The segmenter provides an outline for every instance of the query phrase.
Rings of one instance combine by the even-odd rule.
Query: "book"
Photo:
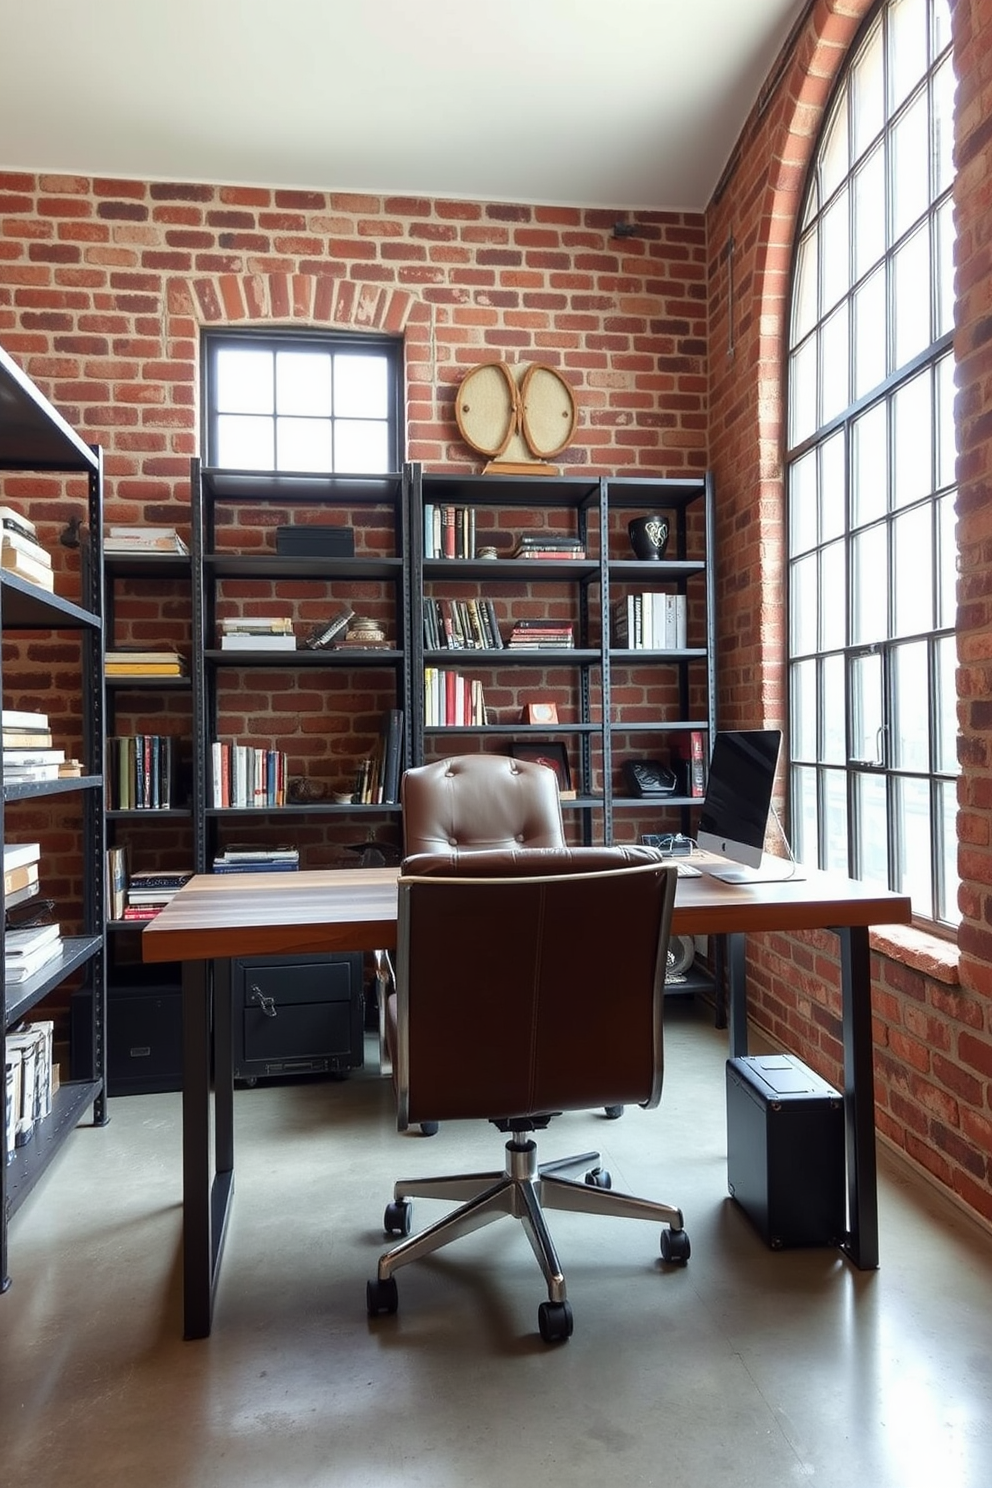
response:
[[[171,649],[150,650],[124,648],[105,651],[105,659],[108,664],[143,663],[183,663],[182,655]]]
[[[299,852],[297,847],[287,844],[281,844],[271,847],[262,844],[240,843],[233,843],[216,856],[215,861],[242,862],[281,860],[298,860]]]
[[[395,708],[389,710],[384,719],[383,765],[381,802],[394,805],[399,799],[399,782],[401,771],[404,714],[402,709]]]
[[[107,906],[110,919],[117,921],[123,917],[126,900],[128,849],[126,844],[117,844],[107,848],[107,883],[106,894]]]
[[[38,782],[59,779],[60,764],[54,762],[31,765],[21,765],[5,767],[5,776],[7,784]]]
[[[154,918],[165,906],[166,900],[156,904],[128,905],[124,908],[121,919],[125,921],[145,921]]]
[[[311,649],[319,649],[328,645],[338,637],[345,634],[356,613],[353,608],[347,606],[326,622],[314,627],[304,642],[305,647]]]
[[[14,767],[29,765],[52,764],[62,764],[65,760],[65,753],[63,749],[29,748],[6,748],[2,750],[3,767],[5,772]]]
[[[52,568],[52,560],[51,556],[35,537],[26,535],[5,525],[0,530],[0,546],[25,555],[29,558],[42,564],[48,568]]]
[[[4,870],[4,892],[7,896],[22,888],[38,882],[39,878],[38,862],[25,862]]]
[[[298,871],[299,866],[297,861],[280,860],[265,862],[228,862],[221,859],[215,859],[212,865],[212,872],[216,874],[227,874],[269,872]]]
[[[5,909],[8,911],[29,900],[39,895],[40,891],[40,883],[35,880],[18,889],[5,892]]]
[[[47,729],[14,729],[4,727],[0,733],[0,744],[5,749],[11,748],[52,747],[53,737],[51,731]]]
[[[60,938],[60,927],[58,923],[28,927],[21,929],[7,929],[4,939],[4,952],[7,961],[24,956],[29,956],[41,947]]]
[[[129,526],[122,524],[111,524],[106,530],[103,541],[104,553],[141,552],[171,552],[185,555],[189,553],[189,547],[174,528],[160,527]]]
[[[0,729],[48,730],[51,725],[47,714],[37,712],[21,710],[3,709],[0,713]]]
[[[109,677],[172,676],[184,676],[184,668],[178,661],[174,663],[156,662],[108,662],[105,666],[105,675]]]
[[[274,650],[282,650],[291,651],[296,649],[296,640],[293,634],[253,632],[228,632],[221,637],[221,650],[245,650],[249,651]]]
[[[62,943],[58,933],[58,926],[54,926],[56,933],[55,939],[44,942],[29,953],[22,953],[12,958],[5,956],[4,967],[4,975],[7,983],[18,984],[28,979],[61,954]]]
[[[54,575],[51,567],[4,544],[0,549],[0,568],[42,588],[54,593]]]
[[[144,870],[131,873],[128,882],[128,889],[142,891],[160,889],[176,891],[193,877],[193,870]]]
[[[262,617],[240,616],[220,619],[219,628],[223,634],[235,633],[258,634],[294,634],[293,620],[288,617]]]
[[[40,858],[40,843],[3,843],[3,869],[5,873],[20,866],[38,862]]]
[[[0,527],[37,539],[37,530],[34,523],[20,512],[4,504],[0,506]]]

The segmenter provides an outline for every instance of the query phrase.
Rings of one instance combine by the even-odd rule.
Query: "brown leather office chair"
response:
[[[611,847],[425,854],[406,859],[399,880],[397,990],[389,1005],[394,1025],[399,1125],[482,1116],[507,1134],[505,1171],[399,1181],[384,1216],[386,1232],[406,1237],[381,1256],[376,1279],[367,1285],[369,1314],[397,1311],[396,1269],[505,1214],[521,1219],[547,1282],[548,1300],[539,1307],[540,1334],[549,1343],[570,1337],[573,1322],[561,1267],[543,1214],[547,1207],[656,1220],[662,1224],[661,1251],[664,1260],[685,1262],[690,1246],[678,1208],[614,1192],[595,1152],[539,1166],[531,1134],[561,1111],[635,1102],[651,1108],[660,1100],[663,1069],[662,1006],[676,869],[647,847]],[[418,1196],[461,1201],[458,1208],[418,1235],[411,1236],[411,1198]],[[566,1178],[562,1170],[591,1166],[583,1179]],[[472,1017],[463,1016],[468,978]]]
[[[565,837],[557,782],[553,772],[543,765],[495,754],[481,753],[452,757],[406,770],[400,787],[405,855],[456,850],[565,848]],[[380,1067],[389,1073],[393,1057],[384,1010],[395,979],[388,951],[376,952],[377,995],[379,1000]],[[420,1127],[426,1136],[435,1134],[438,1125],[428,1122]]]

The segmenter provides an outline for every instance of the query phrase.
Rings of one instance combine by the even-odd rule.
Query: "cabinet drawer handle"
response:
[[[251,997],[257,1000],[264,1015],[271,1018],[277,1017],[277,1009],[273,998],[264,994],[260,988],[256,984],[252,984],[250,988]]]

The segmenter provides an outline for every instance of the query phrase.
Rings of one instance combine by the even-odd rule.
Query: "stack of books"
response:
[[[358,770],[352,800],[359,804],[396,804],[399,799],[399,780],[401,771],[404,716],[402,709],[390,709],[383,715],[380,736],[373,754],[361,762]]]
[[[587,556],[584,545],[579,538],[553,533],[534,533],[523,535],[519,538],[511,557],[516,558],[548,560],[570,560],[583,559]]]
[[[574,636],[572,623],[558,622],[548,619],[539,620],[520,620],[515,622],[507,645],[508,650],[557,650],[574,648]]]
[[[189,554],[189,548],[173,527],[113,524],[107,527],[104,537],[103,546],[105,554],[147,552]]]
[[[53,740],[47,715],[28,711],[3,710],[1,720],[4,779],[10,782],[56,779],[71,766],[79,768],[77,761],[66,761],[64,750],[53,748]]]
[[[468,600],[424,598],[424,642],[427,649],[469,649],[496,650],[504,648],[492,598],[481,598]]]
[[[105,664],[106,677],[139,677],[144,676],[167,677],[181,677],[186,675],[185,659],[173,649],[151,650],[121,648],[106,651]]]
[[[54,591],[54,578],[51,556],[38,540],[35,526],[29,519],[6,505],[1,505],[0,510],[0,565],[4,571],[12,573],[49,591]]]
[[[5,907],[8,909],[39,893],[39,875],[40,843],[11,844],[4,842],[3,847],[3,862]]]
[[[221,634],[220,645],[222,650],[296,650],[296,642],[291,618],[280,617],[251,617],[244,616],[220,620],[219,625]]]
[[[470,679],[453,671],[428,667],[424,671],[425,694],[424,722],[426,727],[477,726],[485,724],[485,702],[482,684],[478,679]]]
[[[62,944],[59,924],[53,924],[21,929],[10,929],[6,931],[4,942],[4,973],[7,984],[21,984],[61,954]]]
[[[121,917],[125,921],[142,921],[154,918],[189,879],[193,876],[191,871],[151,870],[131,873],[127,884],[125,905]]]
[[[685,649],[687,642],[687,601],[685,595],[663,592],[646,591],[621,598],[611,609],[611,643],[624,649],[672,650]]]
[[[426,559],[448,558],[469,559],[475,557],[476,532],[476,515],[474,507],[466,507],[424,503],[424,555]]]
[[[299,848],[286,844],[270,845],[247,843],[234,843],[215,856],[212,866],[213,873],[241,873],[283,871],[296,871],[299,867]]]
[[[53,1093],[57,1083],[53,1054],[54,1021],[50,1020],[37,1020],[22,1025],[5,1036],[5,1100],[8,1156],[31,1140],[39,1123],[51,1114]]]

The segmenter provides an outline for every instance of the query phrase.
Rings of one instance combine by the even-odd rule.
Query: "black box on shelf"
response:
[[[729,1059],[726,1066],[728,1171],[729,1190],[771,1248],[839,1244],[845,1232],[845,1127],[842,1095],[796,1058],[785,1053]]]
[[[133,982],[108,984],[106,1063],[108,1096],[176,1091],[182,1088],[182,1007],[180,983],[145,981],[139,973]],[[71,1066],[73,1079],[91,1078],[88,1034],[92,993],[85,988],[73,994],[71,1001]]]
[[[354,528],[337,525],[318,524],[276,526],[276,552],[282,556],[351,558],[355,555]]]

